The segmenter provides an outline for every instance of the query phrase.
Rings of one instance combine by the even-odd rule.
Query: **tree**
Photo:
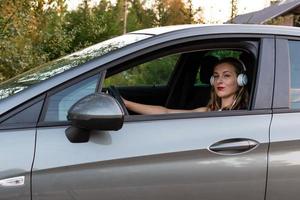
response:
[[[195,9],[193,4],[192,2],[194,1],[190,0],[187,0],[187,4],[186,2],[187,8],[187,22],[190,24],[197,23],[204,24],[205,22],[205,21],[202,15],[202,8],[200,7],[196,8]]]
[[[185,4],[181,1],[183,0],[156,0],[155,3],[155,7],[154,9],[156,13],[156,25],[161,26],[170,25],[181,24],[185,24],[190,22],[190,16],[188,10],[185,6]]]
[[[2,0],[0,7],[0,58],[0,79],[3,80],[11,77],[17,74],[39,65],[49,60],[63,55],[68,47],[68,40],[62,28],[63,18],[66,11],[65,0],[17,0],[19,1]]]
[[[84,1],[78,8],[77,10],[71,12],[66,15],[65,30],[67,34],[72,36],[71,46],[70,48],[71,52],[102,41],[107,39],[113,36],[120,35],[122,30],[120,26],[118,20],[111,20],[116,18],[114,17],[115,9],[108,1],[102,1],[95,7],[90,7],[88,1]]]
[[[194,12],[193,7],[192,0],[187,0],[187,7],[188,19],[188,23],[190,23],[190,24],[194,22]]]
[[[145,5],[145,0],[144,1],[136,0],[131,0],[127,2],[131,3],[130,4],[128,15],[127,31],[129,32],[132,31],[140,29],[153,27],[154,25],[155,14],[152,9],[147,8]]]
[[[38,57],[31,40],[35,29],[34,26],[35,19],[31,11],[31,1],[21,0],[18,1],[2,0],[0,7],[1,18],[0,49],[1,49],[0,56],[0,66],[1,80],[6,79],[11,77],[18,73],[23,71],[29,68],[33,64],[40,63],[44,58],[42,55]]]
[[[37,33],[36,37],[33,41],[33,45],[40,48],[40,52],[47,54],[47,60],[51,60],[62,56],[69,52],[70,47],[70,43],[73,37],[69,35],[64,31],[65,16],[67,12],[67,8],[66,5],[65,0],[47,1],[45,2],[53,2],[49,5],[42,0],[39,6],[34,7],[33,11],[37,20],[36,29],[36,33]],[[44,7],[47,6],[47,9]]]
[[[90,7],[91,0],[84,0],[76,10],[71,11],[67,11],[66,0],[0,0],[0,81],[7,79],[34,67],[85,47],[105,40],[123,33],[124,17],[124,6],[125,0],[117,0],[116,4],[111,4],[110,0],[101,0],[96,6]],[[153,7],[146,6],[147,0],[126,0],[128,4],[128,12],[126,28],[126,32],[133,31],[139,29],[167,25],[193,23],[200,22],[194,16],[200,13],[201,9],[193,9],[191,0],[185,5],[182,0],[156,0]]]

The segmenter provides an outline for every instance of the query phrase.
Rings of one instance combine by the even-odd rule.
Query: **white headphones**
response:
[[[245,74],[246,70],[246,68],[244,64],[241,60],[237,59],[233,59],[236,60],[241,65],[243,69],[241,70],[243,70],[242,73],[238,74],[237,78],[237,82],[238,86],[242,86],[241,87],[246,85],[248,81],[247,75]],[[214,76],[212,75],[210,79],[210,83],[213,87],[214,83]]]

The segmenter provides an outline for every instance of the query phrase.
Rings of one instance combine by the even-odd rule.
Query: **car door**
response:
[[[43,102],[43,96],[41,96],[24,104],[1,116],[0,121],[0,193],[0,200],[7,200],[11,199],[20,200],[31,200],[31,169],[34,157],[34,153],[36,134],[36,126]]]
[[[274,110],[270,135],[270,145],[267,196],[267,200],[282,199],[299,199],[300,193],[299,189],[300,177],[300,145],[299,122],[300,116],[299,112],[300,104],[300,94],[299,90],[300,86],[299,78],[300,64],[299,56],[300,46],[300,42],[299,38],[278,37],[276,41],[276,69],[275,88],[273,108]]]
[[[59,114],[58,105],[63,104],[61,99],[68,99],[69,94],[76,94],[75,89],[86,88],[85,83],[72,84],[68,87],[61,88],[49,95],[41,122],[37,130],[37,141],[35,159],[32,174],[32,188],[33,200],[67,199],[162,199],[166,200],[171,199],[239,199],[264,200],[267,166],[267,155],[271,117],[270,109],[272,97],[273,69],[274,62],[273,55],[274,43],[272,37],[260,40],[257,82],[253,93],[252,106],[250,110],[199,113],[186,113],[166,115],[132,116],[126,116],[123,126],[119,131],[92,131],[88,143],[71,143],[64,134],[70,124],[59,120],[65,118],[66,112]],[[89,88],[94,84],[87,84]],[[262,85],[269,85],[268,89]],[[67,105],[72,105],[71,100]]]

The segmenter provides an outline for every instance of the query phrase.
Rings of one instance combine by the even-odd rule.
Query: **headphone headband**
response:
[[[235,60],[239,62],[238,63],[242,66],[242,70],[241,68],[242,72],[246,72],[246,68],[244,63],[239,59],[236,58]]]

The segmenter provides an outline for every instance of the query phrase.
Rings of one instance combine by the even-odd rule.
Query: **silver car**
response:
[[[234,200],[238,199],[251,200],[299,199],[300,193],[300,53],[300,28],[254,25],[182,25],[142,30],[126,34],[95,45],[46,64],[0,84],[0,200],[94,200],[98,199],[115,200],[125,199],[134,200],[173,200],[178,199],[201,200]],[[234,56],[244,62],[249,82],[247,86],[250,96],[248,108],[244,110],[150,115],[141,115],[127,110],[122,101],[121,96],[134,101],[149,104],[160,105],[170,108],[191,109],[207,105],[211,85],[208,82],[214,61],[207,59],[213,57],[219,59],[226,56]]]

